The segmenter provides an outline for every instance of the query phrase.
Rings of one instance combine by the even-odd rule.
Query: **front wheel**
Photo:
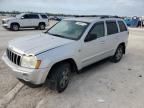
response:
[[[56,83],[55,90],[59,93],[63,92],[67,87],[69,83],[71,70],[71,67],[69,63],[60,63],[62,64],[57,64],[57,65],[53,67],[50,73],[51,73],[50,78],[50,80],[54,81]]]
[[[112,62],[116,63],[120,61],[122,59],[123,55],[123,48],[125,48],[121,45],[120,44],[115,53],[115,54],[111,59]]]
[[[11,26],[11,30],[16,31],[20,30],[19,29],[19,25],[17,24],[12,24]]]

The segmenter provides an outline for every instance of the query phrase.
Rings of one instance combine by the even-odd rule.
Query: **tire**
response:
[[[37,30],[40,28],[38,27],[33,28],[36,30]]]
[[[59,64],[53,67],[50,73],[51,73],[50,78],[50,80],[55,82],[55,84],[50,84],[55,87],[51,87],[53,88],[59,93],[63,92],[67,87],[69,83],[71,70],[71,67],[69,63],[62,63],[60,64]]]
[[[18,31],[20,27],[19,26],[18,24],[12,24],[11,26],[11,30],[16,31]]]
[[[40,23],[38,28],[41,30],[45,30],[45,24],[44,23]]]
[[[122,59],[124,53],[123,50],[124,52],[123,48],[125,48],[121,45],[119,45],[115,53],[115,54],[111,59],[112,62],[117,63]]]

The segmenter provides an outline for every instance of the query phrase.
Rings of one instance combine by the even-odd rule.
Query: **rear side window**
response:
[[[95,24],[93,28],[90,32],[90,34],[94,34],[98,36],[96,37],[99,38],[105,36],[105,31],[104,22],[99,22]]]
[[[35,14],[27,14],[23,16],[25,20],[26,19],[39,19],[39,16]]]
[[[110,35],[117,33],[118,33],[118,29],[116,21],[106,21],[107,29],[107,34]]]
[[[45,19],[49,18],[45,15],[42,15],[40,16],[44,19]]]
[[[120,32],[128,31],[127,30],[127,29],[123,21],[118,21],[119,26],[120,30]]]

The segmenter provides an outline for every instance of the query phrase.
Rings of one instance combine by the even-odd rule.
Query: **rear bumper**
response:
[[[33,84],[38,85],[44,83],[47,77],[48,72],[48,68],[40,69],[31,69],[18,66],[13,63],[7,58],[6,54],[5,53],[2,57],[2,59],[13,71],[10,72],[17,78],[23,80],[27,82],[29,82]]]

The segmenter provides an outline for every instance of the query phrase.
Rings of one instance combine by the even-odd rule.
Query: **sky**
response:
[[[69,14],[88,15],[112,15],[131,16],[144,16],[144,0],[0,0],[0,11],[27,11],[40,12],[59,13]]]

